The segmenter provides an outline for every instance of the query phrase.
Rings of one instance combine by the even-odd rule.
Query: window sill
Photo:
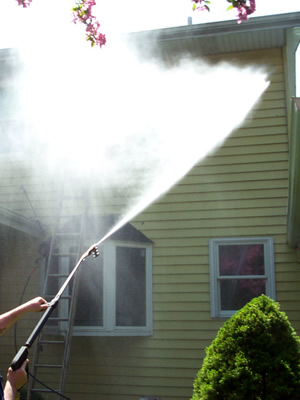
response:
[[[153,331],[152,329],[140,328],[120,328],[112,330],[106,330],[96,327],[98,328],[88,327],[74,327],[73,330],[73,336],[128,336],[153,336]]]

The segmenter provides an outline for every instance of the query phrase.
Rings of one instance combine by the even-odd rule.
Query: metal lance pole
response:
[[[101,241],[97,242],[99,243],[93,245],[83,254],[58,292],[51,302],[48,303],[49,306],[42,316],[26,342],[19,350],[15,356],[11,364],[11,367],[14,371],[20,368],[27,359],[30,348],[41,331],[48,319],[51,315],[53,311],[56,307],[61,296],[64,291],[74,275],[81,264],[88,256],[93,255],[93,257],[98,257],[99,253],[97,246]]]
[[[49,307],[45,312],[34,329],[24,345],[20,348],[18,352],[15,356],[11,364],[11,369],[16,370],[21,367],[28,357],[29,349],[32,345],[50,316],[55,308],[63,292],[76,272],[80,265],[88,256],[93,255],[93,257],[97,257],[99,255],[98,246],[107,239],[122,226],[128,221],[128,218],[121,221],[108,233],[101,239],[96,243],[91,246],[81,257],[60,289],[52,301],[48,303]]]

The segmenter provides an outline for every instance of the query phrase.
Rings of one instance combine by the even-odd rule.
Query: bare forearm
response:
[[[0,335],[2,335],[15,323],[16,323],[19,318],[26,313],[26,308],[22,305],[1,315],[0,316]]]
[[[48,306],[45,300],[41,297],[37,297],[1,315],[0,316],[0,335],[3,335],[11,326],[17,322],[20,317],[29,312],[35,312],[44,311]]]
[[[7,378],[6,383],[4,389],[4,399],[7,400],[15,400],[16,398],[17,390],[19,390],[27,381],[27,377],[26,368],[28,361],[27,359],[22,365],[20,368],[15,371],[13,371],[11,367],[8,369],[7,374]]]
[[[6,382],[4,390],[4,400],[15,400],[16,398],[17,391],[16,387],[13,386],[10,382]]]

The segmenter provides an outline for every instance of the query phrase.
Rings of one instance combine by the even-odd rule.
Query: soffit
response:
[[[300,26],[300,12],[275,15],[277,16],[252,17],[246,22],[239,24],[234,20],[169,28],[144,32],[132,33],[129,36],[140,51],[145,50],[145,45],[148,51],[152,48],[154,54],[160,53],[166,56],[170,53],[179,52],[197,53],[199,55],[209,55],[262,49],[284,47],[286,38],[286,29]]]

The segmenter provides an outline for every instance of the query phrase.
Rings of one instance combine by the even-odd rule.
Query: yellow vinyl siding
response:
[[[188,400],[192,394],[193,380],[202,362],[207,347],[225,320],[210,318],[209,238],[225,237],[272,236],[275,244],[276,292],[277,298],[296,330],[300,333],[300,271],[295,252],[286,245],[288,180],[288,143],[285,98],[284,69],[281,50],[272,49],[224,56],[222,58],[242,64],[248,62],[265,68],[270,71],[271,84],[242,126],[234,132],[222,146],[195,167],[171,190],[134,219],[133,224],[153,241],[153,309],[154,337],[73,337],[66,393],[73,400],[85,398],[112,400],[136,400],[144,396],[157,396],[164,400]],[[0,193],[3,204],[10,204],[16,210],[30,216],[31,210],[19,189],[20,184],[25,186],[34,207],[43,224],[50,226],[57,211],[57,189],[54,182],[40,186],[24,171],[18,178],[16,168],[11,177],[0,184]],[[13,352],[11,343],[9,350],[4,347],[9,343],[7,339],[0,343],[7,362]],[[56,376],[53,371],[44,375],[47,383],[56,387]],[[118,198],[110,199],[112,207],[118,206]],[[26,337],[23,332],[18,338],[20,345]],[[221,57],[210,57],[210,61],[217,62]],[[47,356],[55,360],[55,353]],[[0,166],[5,165],[5,161],[0,159]],[[42,172],[40,178],[42,184],[43,176]],[[9,280],[13,285],[14,278]],[[228,108],[228,114],[233,111]]]
[[[167,395],[163,396],[165,392],[158,387],[149,392],[171,399],[181,384],[176,378],[175,371],[186,371],[186,367],[176,359],[176,354],[187,358],[189,367],[188,371],[192,373],[195,360],[215,336],[217,330],[222,324],[223,320],[211,320],[209,301],[208,239],[213,237],[266,236],[274,236],[277,297],[296,329],[300,329],[297,313],[300,305],[300,274],[294,251],[286,246],[286,225],[288,174],[288,147],[282,61],[280,51],[272,50],[273,59],[279,66],[270,86],[260,102],[242,128],[233,133],[220,149],[197,166],[177,185],[162,198],[137,217],[135,225],[154,241],[153,263],[154,269],[153,283],[154,305],[154,338],[141,343],[145,348],[159,349],[159,359],[173,376],[172,385]],[[189,397],[191,389],[186,388],[185,398]],[[201,364],[201,359],[195,368],[194,375]],[[173,351],[170,355],[167,350],[173,347]],[[159,375],[165,374],[164,369]]]

